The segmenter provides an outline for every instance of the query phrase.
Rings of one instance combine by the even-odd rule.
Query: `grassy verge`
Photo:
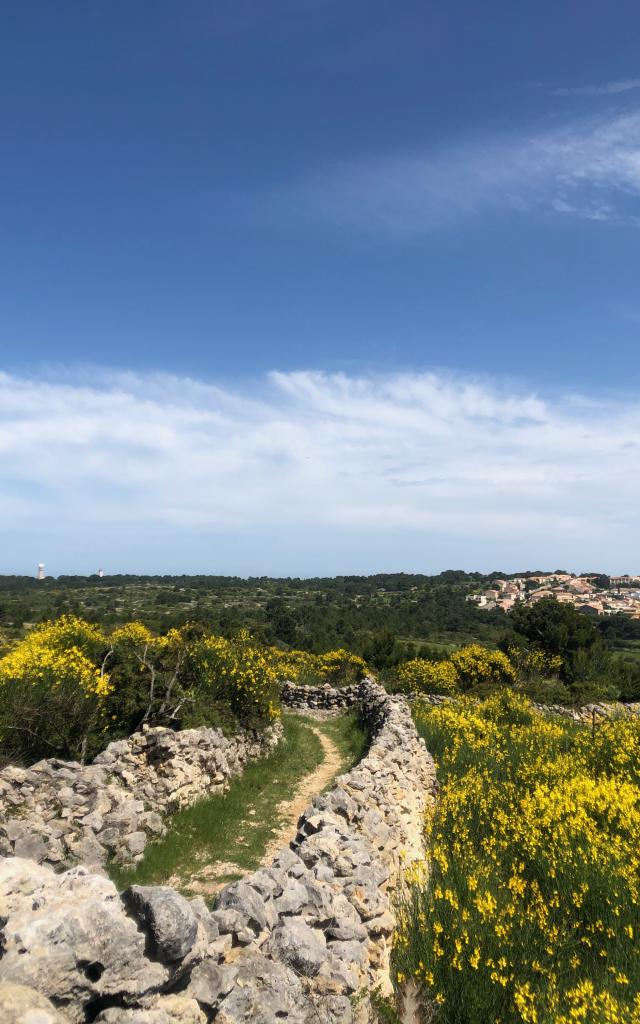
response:
[[[327,733],[341,752],[344,771],[357,761],[365,745],[365,737],[354,712],[329,721],[318,722],[290,714],[283,715],[284,739],[270,757],[248,765],[243,774],[232,782],[227,793],[206,799],[175,814],[164,837],[147,847],[144,858],[135,868],[123,870],[112,864],[108,872],[119,889],[134,884],[171,884],[187,893],[202,892],[205,896],[213,893],[219,884],[238,878],[257,867],[270,841],[282,826],[278,804],[292,798],[304,778],[321,764],[323,757],[321,742],[311,726]]]

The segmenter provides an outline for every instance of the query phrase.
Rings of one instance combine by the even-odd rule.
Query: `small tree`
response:
[[[164,635],[156,636],[140,622],[132,622],[119,627],[111,634],[109,651],[112,667],[113,692],[109,702],[111,721],[117,723],[118,730],[127,733],[140,729],[144,724],[165,723],[177,717],[185,703],[192,699],[191,687],[185,684],[183,671],[189,651],[184,629],[171,629]]]
[[[544,650],[533,647],[528,649],[525,645],[508,645],[506,653],[515,670],[520,682],[526,682],[542,678],[558,677],[563,670],[563,660],[558,654],[547,654]]]
[[[400,648],[393,632],[388,628],[384,628],[372,634],[364,650],[364,656],[367,662],[376,668],[381,669],[393,666],[398,660],[400,656]]]
[[[527,640],[529,645],[543,651],[548,655],[562,658],[561,676],[567,683],[588,682],[601,676],[607,671],[610,655],[600,631],[593,621],[568,604],[561,603],[552,598],[544,598],[532,605],[516,607],[511,614],[512,625],[516,632]]]

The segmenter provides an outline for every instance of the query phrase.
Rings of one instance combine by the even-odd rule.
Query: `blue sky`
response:
[[[4,537],[0,571],[29,571],[43,558],[53,573],[95,569],[299,574],[541,565],[638,571],[634,515],[639,497],[640,267],[640,12],[634,3],[395,3],[372,0],[258,0],[116,3],[35,3],[5,11],[0,47],[0,529]]]

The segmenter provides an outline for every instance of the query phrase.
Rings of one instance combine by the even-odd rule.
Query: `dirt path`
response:
[[[318,737],[322,748],[323,760],[314,770],[302,778],[294,795],[289,799],[281,801],[276,807],[275,816],[278,821],[278,830],[270,839],[258,866],[267,866],[280,848],[287,845],[295,837],[298,820],[314,794],[322,792],[343,769],[345,762],[335,742],[318,727],[307,721],[308,729]],[[210,898],[230,881],[243,876],[248,872],[233,861],[215,861],[199,863],[197,870],[185,874],[177,873],[168,879],[166,884],[192,895],[199,895]],[[259,824],[255,817],[256,811],[250,808],[246,812],[245,826],[248,830]],[[237,842],[244,843],[242,837]]]
[[[289,844],[296,834],[297,822],[309,803],[312,796],[323,791],[343,767],[343,761],[339,750],[333,740],[316,727],[309,726],[319,739],[323,750],[324,758],[320,765],[310,774],[305,777],[293,798],[282,802],[278,805],[277,813],[283,820],[280,830],[270,841],[261,860],[261,866],[267,866],[281,847]]]

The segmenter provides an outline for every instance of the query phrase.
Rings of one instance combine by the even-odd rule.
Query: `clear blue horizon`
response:
[[[0,572],[32,572],[41,559],[56,573],[95,570],[291,575],[562,565],[573,570],[638,571],[636,509],[640,495],[640,291],[638,283],[640,224],[640,10],[632,3],[494,4],[316,0],[253,0],[53,5],[40,1],[6,10],[0,44],[1,177],[0,202],[0,530],[4,541]]]

